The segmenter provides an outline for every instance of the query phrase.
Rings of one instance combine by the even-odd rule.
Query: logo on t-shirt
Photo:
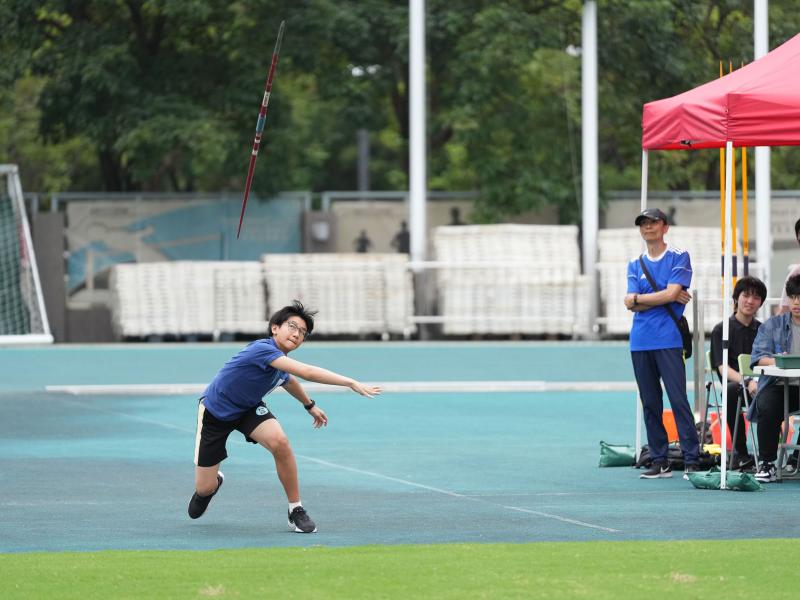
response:
[[[256,410],[256,414],[259,416],[263,416],[267,414],[269,411],[268,407],[261,405],[263,406],[258,406]]]

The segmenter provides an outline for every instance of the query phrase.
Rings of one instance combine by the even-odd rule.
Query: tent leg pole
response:
[[[642,163],[641,186],[641,211],[645,210],[647,206],[648,178],[648,150],[642,150]]]
[[[647,204],[648,174],[648,151],[643,149],[642,154],[641,196],[641,208],[642,212],[646,208]],[[640,456],[642,444],[642,407],[640,398],[637,391],[636,402],[636,425],[635,430],[636,456],[637,462]],[[644,240],[642,243],[643,252],[645,251]]]
[[[734,241],[731,231],[732,194],[726,192],[725,230],[726,231],[723,267],[723,300],[722,365],[728,365],[729,316],[731,312],[732,280],[732,245]],[[721,472],[720,489],[726,489],[727,465],[727,436],[728,370],[723,368],[722,379],[722,414],[717,418],[720,426],[721,458]],[[726,146],[725,175],[726,179],[726,190],[733,190],[733,141],[727,141]]]

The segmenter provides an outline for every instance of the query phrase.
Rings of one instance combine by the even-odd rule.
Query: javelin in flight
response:
[[[265,90],[260,109],[256,126],[256,132],[250,159],[240,217],[237,233],[238,240],[241,230],[246,206],[253,178],[255,164],[257,159],[263,131],[266,120],[267,109],[274,77],[277,67],[278,59],[285,26],[285,21],[281,21],[280,27],[265,86]]]

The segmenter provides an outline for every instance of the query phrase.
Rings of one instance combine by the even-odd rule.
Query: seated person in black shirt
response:
[[[732,435],[733,434],[742,377],[738,368],[738,356],[743,353],[750,354],[760,323],[755,316],[768,295],[765,284],[756,278],[747,276],[739,279],[733,291],[734,315],[730,317],[729,330],[727,423]],[[747,450],[744,418],[740,417],[738,429],[733,443],[735,455],[733,465],[735,469],[746,469],[754,466],[754,459],[750,457]],[[722,333],[723,323],[719,322],[711,333],[711,365],[721,380],[723,372],[722,357]],[[751,399],[755,395],[757,383],[751,379],[746,383]]]

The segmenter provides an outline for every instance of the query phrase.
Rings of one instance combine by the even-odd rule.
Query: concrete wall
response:
[[[406,202],[394,201],[356,200],[339,200],[332,203],[331,212],[335,215],[337,233],[334,248],[336,252],[352,252],[356,250],[356,240],[362,231],[365,231],[371,243],[368,252],[381,253],[389,253],[398,251],[391,243],[401,228],[401,222],[409,222],[409,206]],[[460,221],[464,224],[468,223],[473,209],[473,202],[469,200],[454,200],[431,201],[427,203],[427,215],[428,241],[432,239],[432,231],[437,227],[452,224],[455,210]],[[558,224],[558,215],[555,207],[546,207],[541,210],[528,212],[506,221],[523,224]]]
[[[52,334],[56,342],[67,342],[66,316],[66,309],[64,247],[64,213],[55,212],[33,213],[31,225],[34,248],[45,304],[45,308]]]

